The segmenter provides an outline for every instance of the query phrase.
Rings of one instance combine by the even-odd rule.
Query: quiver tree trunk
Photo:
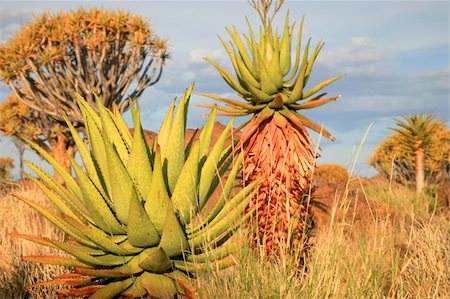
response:
[[[71,166],[69,157],[74,157],[75,152],[75,148],[64,134],[59,134],[55,139],[51,140],[50,145],[50,149],[49,153],[53,158],[71,174]],[[58,183],[62,184],[65,182],[56,170],[54,172],[54,176]]]
[[[416,190],[416,194],[419,195],[421,194],[424,187],[425,181],[424,157],[424,150],[422,149],[417,149],[415,152],[415,170]]]

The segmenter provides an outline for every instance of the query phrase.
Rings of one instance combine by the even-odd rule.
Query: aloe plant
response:
[[[282,32],[272,26],[272,20],[284,2],[283,0],[249,0],[250,4],[257,12],[261,19],[260,31],[254,31],[248,21],[248,34],[241,35],[235,27],[227,28],[231,41],[220,40],[230,59],[235,74],[228,71],[210,58],[204,58],[213,65],[228,85],[236,91],[241,100],[231,99],[207,93],[201,94],[219,101],[223,105],[211,104],[203,104],[204,107],[217,107],[219,114],[227,116],[252,116],[245,124],[241,139],[246,158],[243,170],[245,183],[249,184],[263,176],[265,177],[257,195],[253,198],[250,208],[258,207],[255,220],[258,225],[254,240],[266,245],[267,253],[278,253],[282,249],[289,249],[293,244],[306,242],[312,218],[309,207],[310,180],[308,174],[314,168],[317,154],[314,148],[314,142],[308,132],[307,128],[317,132],[331,140],[335,139],[332,134],[301,112],[307,109],[313,109],[337,100],[341,96],[328,96],[324,89],[332,83],[345,76],[345,74],[334,76],[308,88],[315,61],[324,45],[322,41],[310,50],[311,39],[302,50],[302,38],[303,18],[295,34],[295,24],[291,23],[287,13]],[[290,53],[295,46],[295,56]]]
[[[232,253],[237,249],[236,244],[228,240],[239,225],[249,217],[244,211],[254,193],[256,182],[231,196],[236,174],[243,158],[232,156],[231,146],[223,147],[233,124],[231,120],[210,151],[211,135],[214,127],[215,111],[212,112],[199,139],[185,147],[185,131],[189,99],[193,85],[187,89],[175,112],[175,100],[171,105],[152,149],[146,143],[141,125],[139,108],[130,103],[135,130],[132,137],[118,109],[109,111],[98,101],[98,113],[79,96],[77,100],[86,124],[87,147],[71,123],[67,121],[81,155],[82,167],[75,160],[71,161],[76,177],[72,176],[46,152],[34,144],[30,144],[63,176],[65,184],[61,186],[46,172],[31,162],[26,162],[39,178],[27,174],[54,204],[60,212],[52,212],[25,198],[18,197],[67,234],[71,240],[65,242],[34,236],[15,234],[15,236],[64,251],[74,257],[52,256],[24,256],[23,260],[72,267],[72,272],[36,285],[65,285],[69,287],[57,290],[62,296],[82,296],[89,295],[93,298],[132,297],[171,298],[178,295],[190,298],[197,296],[189,278],[200,271],[223,268],[234,264]],[[212,209],[205,210],[205,206],[217,188],[221,188],[221,193]],[[226,180],[221,174],[232,168]]]

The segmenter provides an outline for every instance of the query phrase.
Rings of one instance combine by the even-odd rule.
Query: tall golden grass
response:
[[[448,298],[450,291],[450,221],[448,208],[438,211],[433,208],[434,199],[427,197],[416,198],[413,191],[400,187],[393,189],[385,184],[366,186],[360,193],[348,194],[330,199],[330,218],[327,224],[319,227],[315,234],[314,244],[304,265],[297,263],[302,257],[295,256],[297,252],[302,252],[301,248],[295,248],[290,252],[272,259],[256,258],[256,254],[247,249],[243,248],[238,266],[224,271],[202,276],[197,283],[202,298]],[[364,201],[364,205],[369,211],[362,216],[357,214],[363,212],[356,201]]]
[[[315,232],[313,245],[304,263],[300,263],[302,248],[296,248],[277,257],[266,258],[245,246],[245,233],[240,231],[236,237],[241,239],[243,246],[237,259],[238,265],[223,271],[202,274],[193,282],[197,285],[200,298],[410,298],[446,298],[450,293],[450,241],[449,237],[450,215],[448,208],[437,209],[433,198],[424,196],[419,198],[415,196],[414,192],[402,187],[392,187],[385,183],[364,186],[357,192],[347,192],[328,199],[328,217]],[[46,266],[25,262],[19,258],[23,255],[50,254],[52,250],[27,241],[11,238],[7,233],[14,232],[50,237],[62,241],[65,236],[51,224],[10,194],[0,196],[0,248],[2,255],[0,262],[0,298],[54,298],[49,288],[28,288],[30,284],[50,279],[69,270],[54,266]],[[52,207],[36,188],[22,187],[14,191],[43,205]]]
[[[11,232],[47,237],[58,240],[64,240],[64,234],[48,221],[18,199],[14,198],[12,194],[16,193],[21,196],[28,198],[42,205],[51,209],[53,208],[49,202],[37,187],[16,186],[10,193],[0,196],[0,250],[1,254],[0,263],[0,299],[23,298],[54,298],[50,287],[37,287],[31,288],[30,285],[45,280],[49,280],[54,276],[69,272],[69,270],[56,266],[36,264],[22,261],[20,256],[35,255],[61,254],[60,252],[26,241],[8,236]]]

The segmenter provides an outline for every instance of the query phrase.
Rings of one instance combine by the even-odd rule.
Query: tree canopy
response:
[[[17,138],[21,140],[31,140],[49,152],[52,144],[57,138],[58,135],[66,135],[67,139],[70,134],[69,129],[65,126],[51,120],[50,117],[43,115],[27,106],[16,97],[12,95],[10,95],[5,102],[0,103],[0,131],[7,136]]]
[[[416,175],[415,164],[416,155],[415,151],[420,148],[424,153],[424,169],[425,179],[430,183],[436,183],[443,179],[447,176],[450,169],[450,131],[442,121],[436,120],[432,115],[418,115],[416,116],[403,116],[404,120],[397,120],[398,127],[392,129],[394,132],[383,141],[378,147],[368,161],[370,165],[374,166],[380,174],[387,178],[391,178],[396,182],[408,185],[414,184]]]
[[[63,122],[61,111],[65,112],[71,121],[83,125],[83,118],[73,98],[77,92],[91,104],[95,101],[93,94],[97,94],[99,99],[106,107],[110,107],[115,103],[119,105],[122,112],[128,108],[128,97],[135,101],[148,86],[155,84],[160,78],[165,61],[168,56],[167,42],[156,36],[153,28],[144,18],[121,11],[111,11],[95,8],[88,11],[81,8],[75,11],[43,14],[24,27],[6,43],[0,46],[0,76],[11,88],[18,98],[36,111],[50,116],[57,121]]]

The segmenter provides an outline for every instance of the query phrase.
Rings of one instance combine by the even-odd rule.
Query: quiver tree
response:
[[[13,138],[13,142],[21,147],[25,146],[22,141],[27,140],[32,141],[48,152],[53,156],[62,158],[66,156],[73,156],[75,149],[73,141],[68,128],[60,123],[55,121],[48,115],[42,114],[34,110],[26,105],[15,96],[9,96],[6,101],[0,103],[0,131],[5,135]],[[66,169],[70,169],[69,159],[60,159],[59,161],[66,164],[62,164]]]
[[[37,116],[52,123],[51,127],[66,127],[62,112],[64,112],[77,129],[82,128],[84,124],[82,114],[74,99],[76,93],[85,98],[90,105],[94,104],[96,95],[101,103],[109,109],[116,103],[122,113],[128,108],[130,98],[134,101],[141,95],[144,89],[156,83],[161,77],[163,66],[168,55],[166,41],[155,36],[154,31],[148,22],[142,18],[125,12],[96,9],[86,10],[80,8],[75,11],[51,14],[46,12],[24,27],[6,43],[0,46],[0,76],[12,90],[15,96],[31,108]],[[66,138],[58,137],[61,142],[72,142]]]
[[[396,120],[397,128],[393,128],[394,133],[382,142],[369,160],[369,164],[373,166],[385,177],[399,183],[406,185],[415,186],[417,193],[420,194],[426,183],[438,183],[447,177],[450,167],[450,130],[440,121],[435,119],[433,115],[417,114],[419,115],[402,115],[403,120],[401,119]]]
[[[228,43],[221,39],[233,65],[235,76],[207,57],[230,87],[234,89],[242,100],[229,99],[211,94],[202,94],[220,102],[225,105],[205,104],[201,106],[216,107],[219,115],[236,116],[252,115],[251,119],[246,123],[241,136],[241,142],[245,155],[243,170],[245,184],[249,184],[260,178],[265,177],[249,207],[257,209],[255,220],[257,232],[254,236],[255,241],[266,246],[268,255],[292,248],[291,245],[306,243],[312,218],[309,207],[309,179],[308,174],[315,165],[316,154],[313,141],[308,132],[307,128],[322,134],[330,140],[334,140],[333,136],[319,125],[300,113],[303,109],[315,108],[337,100],[339,96],[327,97],[323,89],[345,75],[335,76],[312,87],[307,85],[310,78],[314,63],[324,43],[320,41],[311,52],[309,40],[303,50],[301,44],[303,19],[295,33],[295,24],[291,24],[287,14],[282,34],[272,27],[272,21],[284,1],[260,0],[250,0],[250,4],[260,16],[261,23],[259,39],[249,23],[248,26],[249,33],[242,38],[236,28],[227,29],[232,41]],[[295,56],[291,57],[291,46],[295,47]]]

